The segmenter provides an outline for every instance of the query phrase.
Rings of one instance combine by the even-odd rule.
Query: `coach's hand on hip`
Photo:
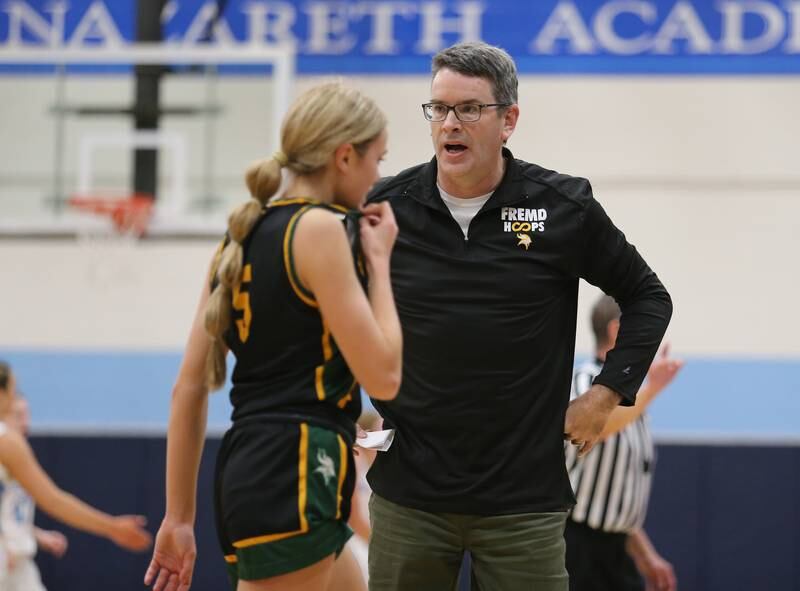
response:
[[[621,397],[618,393],[603,385],[595,384],[587,392],[571,401],[567,410],[564,429],[564,438],[578,447],[578,455],[583,456],[588,453],[598,440],[612,410],[619,404]]]

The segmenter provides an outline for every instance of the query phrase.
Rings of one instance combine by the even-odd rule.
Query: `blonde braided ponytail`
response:
[[[345,86],[337,81],[316,86],[302,95],[295,101],[284,119],[281,131],[281,149],[270,158],[258,162],[249,168],[245,175],[245,181],[252,198],[234,209],[228,219],[228,242],[221,255],[216,271],[217,284],[210,296],[205,311],[205,328],[212,341],[207,360],[207,384],[212,391],[222,386],[226,377],[225,344],[223,338],[231,324],[233,291],[241,284],[244,255],[242,245],[261,215],[268,201],[278,191],[281,181],[281,169],[286,168],[296,175],[311,174],[325,167],[338,146],[349,142],[363,155],[371,141],[378,137],[386,126],[386,118],[374,102],[356,90]]]

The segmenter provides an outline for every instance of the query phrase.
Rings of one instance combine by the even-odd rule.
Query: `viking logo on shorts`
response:
[[[336,478],[336,473],[334,463],[332,457],[331,459],[323,449],[318,449],[317,454],[317,461],[319,465],[314,471],[321,473],[327,486],[329,478]]]
[[[530,235],[521,233],[517,233],[516,236],[519,239],[518,246],[524,246],[526,252],[530,246],[532,242]]]

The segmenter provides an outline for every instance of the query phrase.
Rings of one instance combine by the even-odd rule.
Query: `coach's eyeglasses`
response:
[[[479,120],[483,109],[491,107],[509,107],[510,103],[479,104],[477,103],[465,103],[454,105],[449,105],[442,103],[426,103],[421,105],[426,119],[432,122],[440,122],[445,120],[452,109],[460,122],[474,122]]]

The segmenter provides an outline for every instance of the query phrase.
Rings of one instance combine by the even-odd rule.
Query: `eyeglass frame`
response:
[[[484,108],[491,107],[497,107],[502,108],[512,106],[513,103],[493,103],[489,104],[469,103],[461,103],[454,105],[450,105],[440,102],[432,102],[428,103],[424,103],[421,105],[425,119],[430,122],[441,122],[446,120],[451,110],[453,111],[459,122],[476,122],[480,120]],[[462,120],[455,108],[462,106],[472,106],[479,107],[478,116],[475,120]],[[427,117],[426,107],[430,107],[433,106],[442,106],[447,108],[445,115],[442,119],[432,119]]]

